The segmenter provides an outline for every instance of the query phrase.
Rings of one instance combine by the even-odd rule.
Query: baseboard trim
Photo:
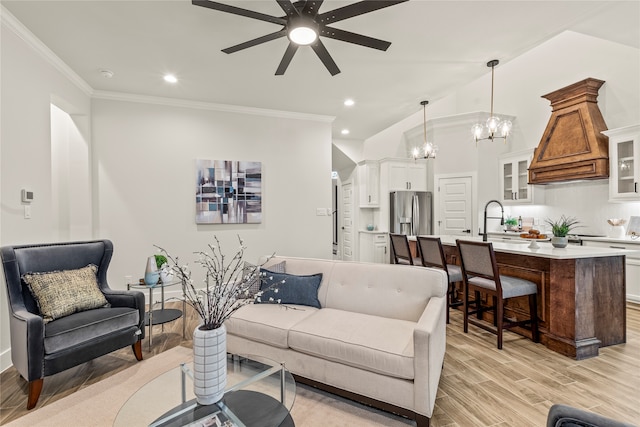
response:
[[[0,372],[3,372],[7,369],[13,366],[11,359],[11,349],[10,347],[4,351],[0,354]]]

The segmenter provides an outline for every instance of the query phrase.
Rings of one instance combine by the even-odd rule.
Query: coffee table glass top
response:
[[[224,398],[214,405],[202,406],[197,404],[193,392],[193,383],[188,373],[182,374],[192,368],[191,363],[185,365],[185,370],[180,365],[157,377],[143,386],[127,400],[116,417],[113,427],[146,426],[232,426],[245,427],[294,426],[289,414],[294,402],[296,390],[295,382],[292,376],[281,364],[259,356],[233,356],[229,355],[227,359],[227,385]],[[217,425],[213,420],[214,416],[219,420]]]

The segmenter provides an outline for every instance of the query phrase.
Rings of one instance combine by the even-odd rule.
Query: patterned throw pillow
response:
[[[253,277],[249,281],[248,295],[246,295],[246,298],[255,298],[255,293],[259,291],[261,287],[261,272],[265,269],[260,268]],[[280,273],[285,273],[286,260],[279,263],[269,266],[269,270]],[[250,274],[257,266],[245,261],[243,275],[246,276]]]
[[[104,306],[109,304],[100,289],[97,280],[97,266],[90,264],[83,268],[72,270],[58,271],[42,273],[25,273],[22,278],[29,288],[44,318],[45,323],[74,313]]]

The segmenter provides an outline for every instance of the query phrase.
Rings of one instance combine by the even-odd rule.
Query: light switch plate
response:
[[[29,205],[25,205],[24,208],[24,218],[27,219],[31,219],[31,206]]]

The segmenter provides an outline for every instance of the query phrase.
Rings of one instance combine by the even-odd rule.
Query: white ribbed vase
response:
[[[226,327],[223,325],[217,329],[207,330],[203,330],[198,327],[194,330],[193,339],[194,361],[194,392],[197,402],[202,405],[209,405],[217,402],[222,399],[226,385],[227,364],[226,351]]]

